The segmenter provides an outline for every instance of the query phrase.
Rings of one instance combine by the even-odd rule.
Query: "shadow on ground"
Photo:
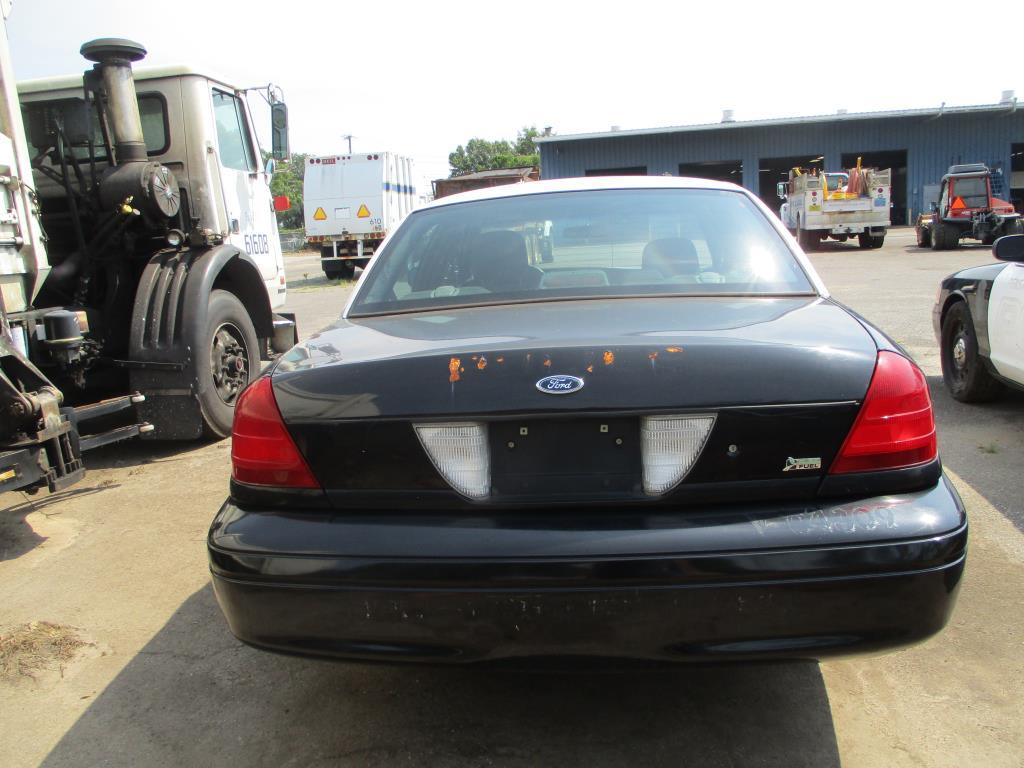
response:
[[[87,473],[92,470],[134,467],[144,465],[178,461],[193,452],[214,444],[222,443],[229,448],[229,442],[225,439],[204,438],[192,441],[146,440],[136,438],[101,447],[85,453],[83,457]]]
[[[820,671],[814,663],[622,672],[561,674],[504,670],[374,666],[314,661],[270,655],[243,647],[231,637],[208,586],[192,595],[148,644],[107,687],[45,759],[44,766],[117,765],[175,766],[186,765],[407,765],[716,766],[839,766],[839,761],[829,704]]]
[[[26,521],[26,517],[34,512],[43,512],[67,499],[89,496],[100,493],[113,485],[94,485],[82,484],[58,493],[48,494],[43,490],[33,497],[27,493],[11,492],[0,496],[10,504],[5,507],[0,507],[0,561],[15,559],[25,554],[46,541],[46,537],[39,536]]]
[[[1024,481],[1021,470],[1021,457],[1024,453],[1024,392],[1006,389],[996,401],[988,403],[960,403],[951,397],[940,376],[929,376],[928,381],[935,412],[941,458],[945,467],[953,471],[982,495],[1024,533]]]

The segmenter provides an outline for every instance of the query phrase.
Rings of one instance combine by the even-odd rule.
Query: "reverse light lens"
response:
[[[830,475],[901,468],[929,462],[937,457],[937,444],[933,413],[927,383],[923,373],[913,362],[895,352],[881,351],[878,355],[875,371],[857,418],[830,470]]]
[[[490,493],[490,462],[487,427],[485,423],[464,422],[437,424],[414,424],[417,436],[437,470],[456,491],[469,498],[478,500],[487,498]]]
[[[716,415],[668,415],[643,417],[641,425],[641,448],[643,468],[643,489],[647,495],[661,495],[672,489],[685,478],[702,451],[716,419]]]
[[[286,428],[277,405],[270,377],[263,377],[252,383],[240,396],[236,405],[232,431],[232,477],[239,482],[254,485],[295,488],[320,488]]]

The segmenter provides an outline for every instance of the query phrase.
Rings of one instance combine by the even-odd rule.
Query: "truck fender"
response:
[[[220,288],[234,292],[248,310],[258,337],[267,338],[273,336],[273,316],[266,290],[257,266],[248,255],[233,246],[225,244],[202,250],[165,251],[154,255],[144,269],[135,297],[129,340],[130,387],[146,395],[146,401],[137,406],[140,417],[157,426],[151,437],[159,439],[195,439],[203,434],[203,422],[197,399],[201,385],[196,374],[197,355],[207,323],[208,303],[211,291]]]

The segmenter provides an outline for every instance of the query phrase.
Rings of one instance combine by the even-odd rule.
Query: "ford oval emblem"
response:
[[[570,394],[582,389],[585,383],[583,379],[575,376],[567,375],[552,375],[541,379],[536,382],[536,386],[539,391],[548,394]]]

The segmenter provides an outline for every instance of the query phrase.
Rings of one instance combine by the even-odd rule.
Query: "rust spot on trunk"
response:
[[[681,347],[673,346],[669,346],[671,347],[667,347],[665,351],[669,353],[679,353],[683,351]]]
[[[615,357],[613,352],[609,351],[605,351],[603,354],[603,361],[604,365],[608,366],[613,365],[615,361]]]
[[[658,353],[659,352],[656,351],[649,353],[648,357],[653,363],[658,357]]]
[[[452,356],[449,363],[449,373],[450,371],[449,381],[452,383],[459,381],[460,377],[460,371],[461,359]]]
[[[477,366],[478,370],[484,370],[487,366],[487,362],[486,357],[481,356],[477,362]]]
[[[586,371],[589,373],[593,373],[593,364],[591,364],[587,366]]]

